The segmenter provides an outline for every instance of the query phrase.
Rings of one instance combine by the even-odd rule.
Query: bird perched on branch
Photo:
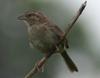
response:
[[[60,41],[63,37],[65,33],[55,24],[50,20],[49,20],[47,16],[41,12],[32,10],[33,11],[28,11],[26,12],[22,15],[18,17],[19,20],[23,20],[26,24],[28,32],[29,43],[31,47],[34,47],[39,50],[46,55],[44,57],[48,56],[51,52],[53,54],[56,53],[62,54],[60,55],[64,58],[65,62],[70,70],[70,71],[74,72],[72,71],[78,71],[77,67],[76,66],[67,53],[65,49],[66,48],[70,47],[68,46],[68,42],[67,39],[64,40],[62,44],[58,46],[58,45]],[[61,50],[62,49],[64,50]]]
[[[49,20],[47,16],[46,16],[42,13],[38,11],[29,11],[18,17],[19,20],[23,20],[27,25],[28,32],[29,38],[29,42],[31,47],[35,47],[36,48],[45,54],[45,55],[38,63],[37,62],[35,67],[34,65],[34,69],[33,67],[32,70],[24,77],[26,78],[30,78],[43,67],[44,63],[48,60],[49,57],[55,53],[59,53],[63,58],[64,59],[66,64],[70,70],[70,71],[74,72],[72,71],[78,71],[77,67],[76,66],[67,53],[65,49],[69,48],[67,39],[66,38],[66,37],[72,28],[79,17],[82,13],[86,6],[87,2],[86,0],[81,6],[74,17],[68,25],[67,29],[66,29],[64,33],[56,24],[55,24]]]

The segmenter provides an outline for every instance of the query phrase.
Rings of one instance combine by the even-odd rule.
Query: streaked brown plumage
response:
[[[56,52],[54,51],[57,47],[57,45],[64,35],[64,32],[55,24],[48,19],[47,16],[46,16],[42,13],[38,11],[29,11],[19,17],[17,18],[21,20],[22,20],[26,23],[27,23],[28,34],[29,38],[29,42],[31,46],[31,47],[35,47],[36,48],[45,54],[47,54],[51,52],[57,53],[57,50]],[[78,71],[77,67],[76,66],[73,62],[68,55],[64,49],[62,53],[58,51],[58,53],[60,53],[64,59],[69,68],[72,72],[74,71]],[[66,38],[64,45],[67,49],[69,47],[68,44],[67,40]]]

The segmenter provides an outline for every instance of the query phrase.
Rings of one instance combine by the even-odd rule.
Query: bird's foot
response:
[[[44,65],[41,67],[39,66],[40,62],[37,62],[34,67],[36,68],[38,72],[44,72]]]

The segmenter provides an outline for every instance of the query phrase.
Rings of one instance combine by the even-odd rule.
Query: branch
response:
[[[65,34],[61,41],[59,42],[57,46],[59,47],[59,46],[66,38],[66,37],[72,28],[79,17],[82,13],[84,9],[86,6],[87,1],[85,1],[81,6],[78,11],[77,13],[72,20],[68,25],[68,27],[65,31]],[[51,54],[48,54],[44,57],[37,63],[36,64],[32,70],[24,77],[26,78],[30,78],[36,73],[40,71],[42,70],[40,70],[48,59],[53,53],[49,53]],[[53,50],[56,51],[56,50],[57,49]]]
[[[72,21],[68,24],[68,28],[65,30],[65,34],[63,38],[64,40],[65,38],[69,33],[76,22],[79,17],[82,13],[86,6],[87,2],[86,0],[81,6],[77,12],[77,14],[73,17]]]
[[[26,78],[30,78],[35,74],[40,71],[43,71],[41,69],[50,56],[53,55],[53,52],[50,52],[52,53],[48,54],[41,59],[38,63],[36,63],[32,70],[24,77]]]

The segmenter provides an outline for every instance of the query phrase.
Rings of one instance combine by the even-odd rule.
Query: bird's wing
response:
[[[59,38],[62,38],[64,36],[64,32],[56,25],[51,25],[50,24],[49,29],[55,33]]]
[[[49,27],[51,31],[52,31],[58,36],[59,40],[63,38],[61,37],[64,37],[64,32],[56,25],[50,25]],[[67,37],[64,43],[65,47],[68,48],[69,48]]]

